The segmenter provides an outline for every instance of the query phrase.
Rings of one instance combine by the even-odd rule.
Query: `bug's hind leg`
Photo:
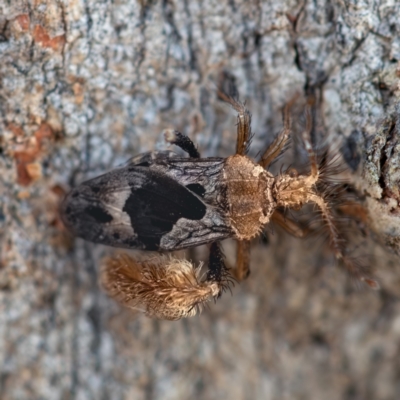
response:
[[[192,141],[189,137],[175,130],[169,129],[164,130],[164,136],[166,141],[179,147],[184,151],[192,158],[200,158],[200,154],[196,147]]]
[[[236,267],[234,271],[234,276],[239,282],[245,279],[249,276],[250,272],[250,267],[249,269],[250,261],[250,241],[246,240],[242,241],[237,241],[237,258]]]
[[[217,284],[219,289],[218,297],[227,289],[232,282],[232,279],[229,271],[226,267],[224,261],[224,256],[221,249],[220,242],[212,242],[210,249],[210,254],[209,258],[208,269],[205,282],[212,282]]]

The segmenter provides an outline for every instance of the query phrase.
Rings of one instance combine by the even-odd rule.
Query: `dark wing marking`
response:
[[[203,199],[205,203],[212,205],[220,209],[224,212],[228,211],[228,206],[226,202],[226,185],[224,181],[223,170],[225,163],[225,159],[219,157],[201,158],[197,159],[177,156],[175,153],[168,151],[154,152],[144,153],[133,158],[126,164],[126,168],[134,170],[138,166],[145,166],[152,170],[158,171],[169,176],[179,183],[198,195]]]
[[[85,212],[90,216],[96,221],[101,224],[110,222],[114,219],[113,218],[108,212],[101,207],[96,205],[90,205],[85,208]]]
[[[150,168],[146,166],[130,164],[83,183],[70,192],[64,201],[61,209],[62,217],[66,225],[75,235],[91,241],[117,247],[144,249],[148,250],[181,248],[197,245],[196,239],[203,243],[228,237],[231,233],[224,213],[208,205],[196,194],[160,170]]]
[[[170,177],[149,171],[149,179],[142,187],[135,189],[134,187],[124,206],[123,211],[127,213],[131,220],[132,226],[140,241],[144,244],[146,249],[151,250],[155,250],[159,249],[160,241],[163,236],[172,230],[174,226],[181,217],[190,220],[200,220],[206,215],[206,205],[197,197],[184,187],[180,185]]]
[[[176,157],[171,158],[156,158],[149,166],[150,169],[159,171],[175,180],[179,183],[198,195],[208,204],[216,207],[224,212],[228,210],[225,193],[226,187],[223,170],[225,163],[225,159],[221,158],[207,158],[195,159]]]

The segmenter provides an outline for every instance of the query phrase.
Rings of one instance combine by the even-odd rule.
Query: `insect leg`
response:
[[[233,98],[227,95],[221,91],[219,91],[218,94],[222,99],[228,103],[238,112],[237,121],[237,135],[236,154],[245,155],[248,151],[252,136],[251,129],[251,114],[248,109],[245,108],[244,104],[237,101]]]
[[[379,285],[377,281],[371,278],[366,271],[364,267],[345,255],[343,251],[343,244],[344,240],[339,233],[334,221],[334,217],[330,210],[329,204],[319,195],[315,193],[309,196],[308,200],[316,204],[320,210],[327,226],[330,238],[330,242],[337,259],[342,261],[345,268],[351,277],[364,282],[373,289],[379,289]]]
[[[108,295],[122,305],[144,312],[151,317],[170,320],[176,320],[181,318],[194,316],[209,300],[218,298],[230,282],[229,275],[224,265],[222,255],[217,244],[212,251],[210,262],[210,270],[206,281],[201,281],[201,264],[197,268],[190,261],[169,256],[157,255],[144,259],[133,258],[127,254],[120,254],[107,259],[101,270],[100,282],[103,288]]]
[[[250,272],[249,266],[250,262],[250,241],[246,240],[242,241],[237,241],[237,263],[235,271],[235,277],[239,282],[245,279],[249,276]]]
[[[298,238],[302,238],[304,237],[309,233],[308,229],[304,229],[303,227],[300,227],[298,223],[297,223],[293,220],[289,218],[279,211],[275,211],[272,215],[271,217],[271,221],[274,222],[280,226],[293,236]]]
[[[268,167],[276,158],[280,155],[288,141],[291,129],[291,124],[290,109],[295,99],[294,97],[285,107],[283,114],[283,119],[284,127],[278,135],[266,150],[262,156],[259,164],[264,168]]]
[[[215,242],[211,244],[208,269],[205,282],[212,283],[216,283],[219,289],[218,298],[222,293],[223,291],[229,287],[229,285],[232,281],[229,271],[226,267],[224,261],[224,256],[220,246],[220,242]]]
[[[233,100],[231,101],[234,103],[231,103],[235,109],[238,113],[237,122],[237,135],[236,154],[244,155],[247,153],[250,143],[252,134],[251,131],[251,115],[249,111],[244,107],[244,105]]]
[[[164,136],[166,141],[179,147],[184,151],[192,158],[200,158],[200,154],[194,144],[189,137],[175,130],[169,129],[164,130]]]

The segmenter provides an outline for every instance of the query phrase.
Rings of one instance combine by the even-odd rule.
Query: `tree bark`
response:
[[[314,399],[399,399],[400,308],[398,259],[387,248],[400,255],[399,177],[400,3],[393,1],[356,1],[224,0],[220,1],[148,0],[0,1],[0,308],[0,399],[257,399],[309,398]],[[314,99],[318,117],[313,139],[329,144],[347,166],[346,180],[355,185],[364,196],[372,232],[357,249],[373,266],[382,287],[380,292],[357,291],[334,262],[328,246],[313,239],[297,240],[282,232],[267,235],[268,243],[254,243],[250,278],[197,317],[176,322],[156,321],[117,306],[98,289],[98,269],[108,248],[67,237],[56,211],[61,197],[70,187],[113,168],[135,154],[167,146],[161,139],[162,129],[172,127],[188,135],[197,143],[203,156],[228,156],[234,151],[235,113],[217,98],[216,87],[237,91],[253,114],[253,157],[266,146],[282,126],[281,108],[295,96]],[[224,246],[229,263],[233,263],[233,243]],[[293,120],[301,122],[301,111],[293,110]],[[190,256],[204,259],[200,249]]]

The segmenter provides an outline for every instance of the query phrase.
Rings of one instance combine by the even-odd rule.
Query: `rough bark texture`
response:
[[[400,253],[399,173],[400,125],[399,115],[400,3],[394,0],[339,1],[241,0],[165,1],[147,0],[30,0],[0,0],[0,370],[0,399],[302,399],[394,399],[400,397],[400,315],[398,258],[376,243],[380,241]],[[358,248],[374,266],[382,287],[381,292],[357,291],[335,264],[327,246],[313,240],[296,240],[277,230],[267,244],[254,244],[251,277],[198,317],[173,323],[151,320],[123,309],[104,296],[97,286],[98,265],[109,249],[65,237],[55,211],[63,190],[109,169],[140,152],[165,146],[160,139],[163,128],[173,127],[193,137],[204,156],[231,154],[234,148],[235,114],[216,98],[216,85],[235,85],[253,114],[253,155],[257,154],[281,127],[281,109],[296,93],[316,96],[322,120],[316,132],[342,152],[350,171],[347,176],[365,194],[374,235]],[[230,242],[225,248],[232,263]]]

